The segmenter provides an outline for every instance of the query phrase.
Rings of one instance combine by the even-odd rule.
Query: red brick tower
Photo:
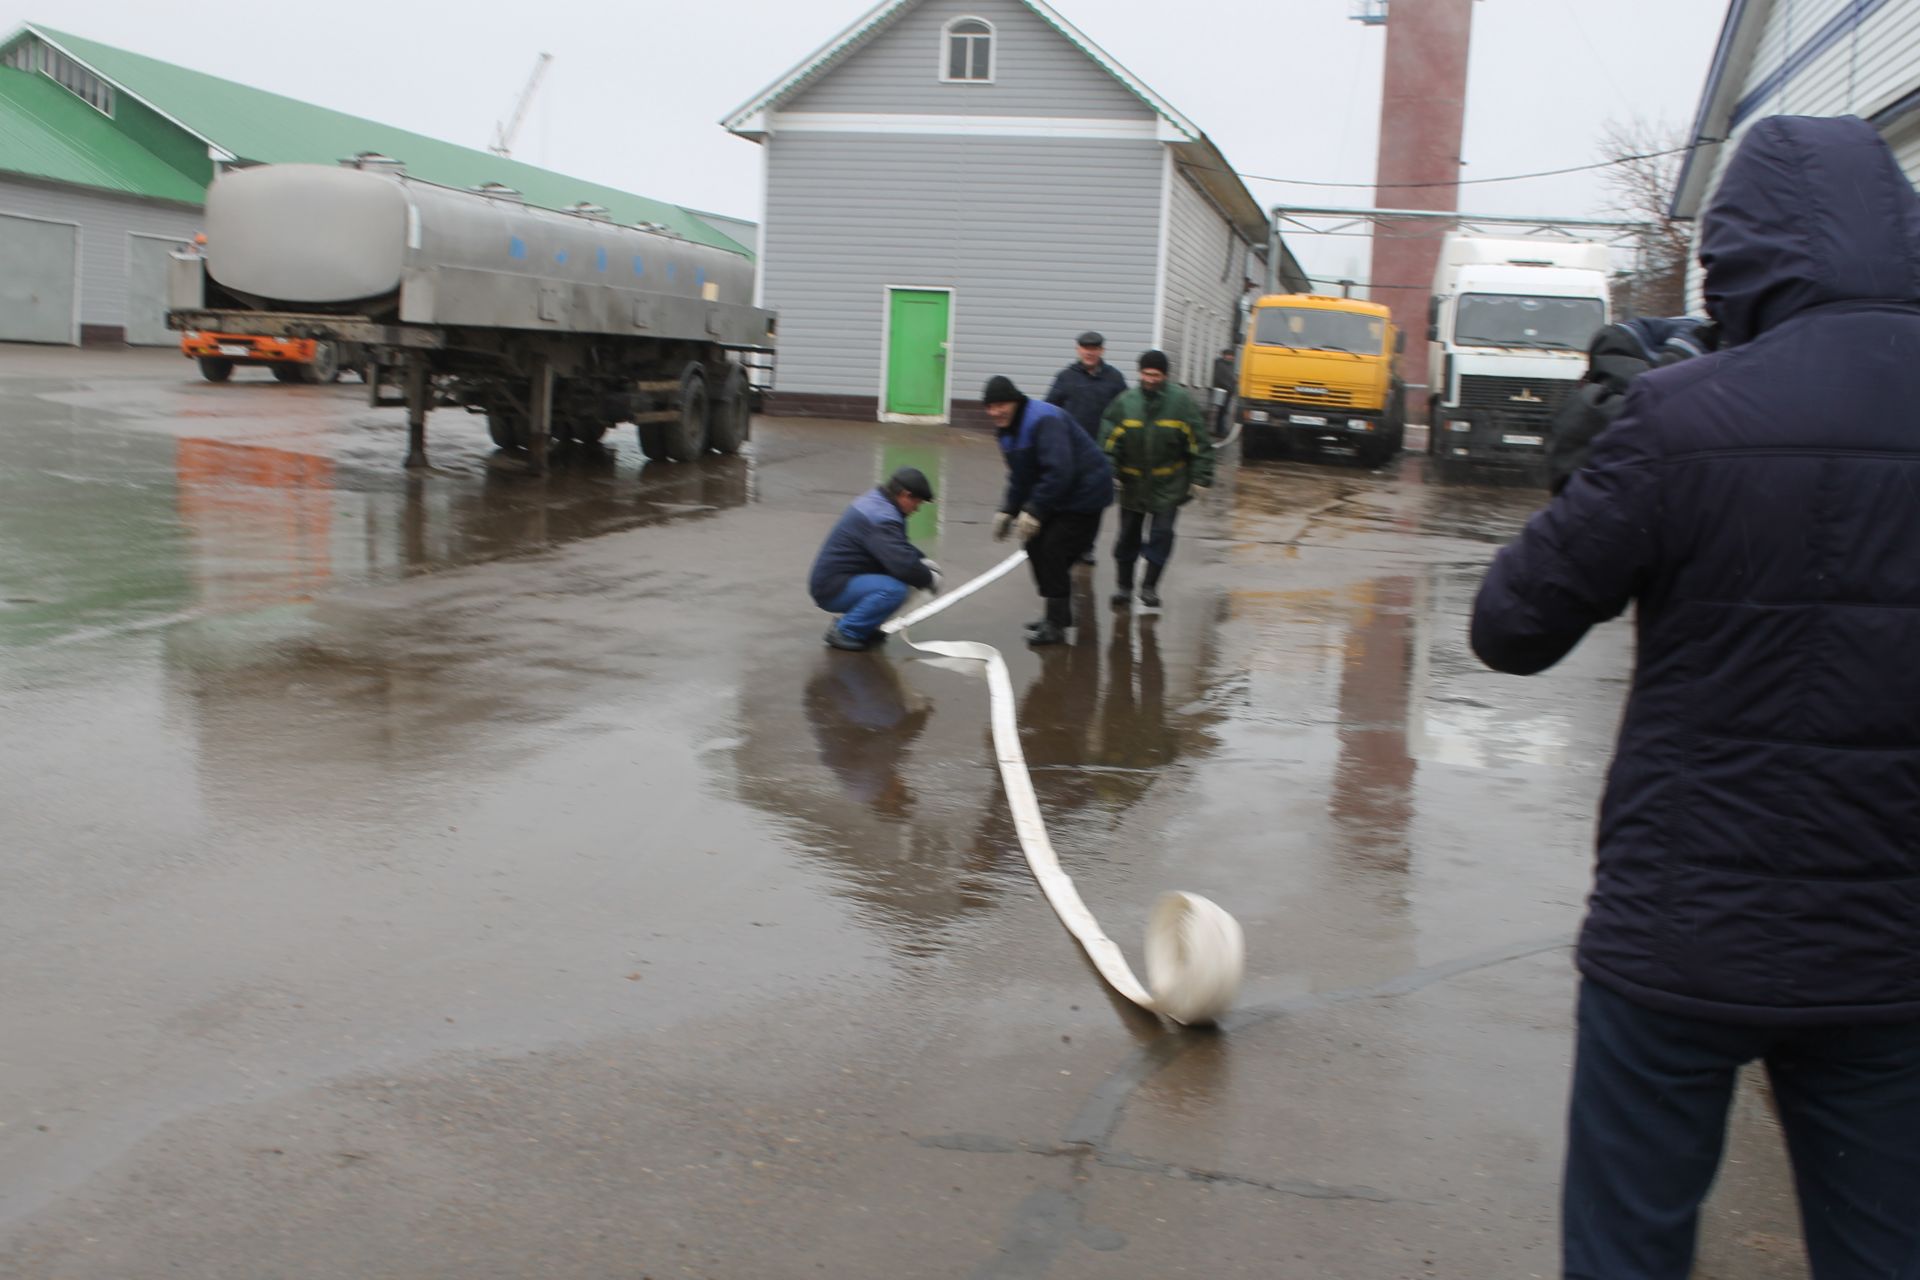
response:
[[[1457,210],[1473,0],[1390,0],[1386,24],[1387,33],[1375,197],[1377,208]],[[1391,306],[1395,324],[1407,335],[1402,377],[1410,384],[1427,383],[1426,317],[1428,290],[1446,228],[1442,224],[1401,222],[1379,226],[1374,234],[1370,275],[1373,299]],[[1409,417],[1423,417],[1426,391],[1414,390],[1408,396]]]

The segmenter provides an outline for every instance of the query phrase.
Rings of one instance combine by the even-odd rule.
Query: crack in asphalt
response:
[[[1030,1154],[1072,1158],[1072,1188],[1043,1188],[1026,1195],[1012,1213],[995,1256],[974,1270],[974,1280],[1035,1280],[1046,1275],[1059,1255],[1076,1239],[1102,1251],[1125,1248],[1125,1237],[1117,1231],[1084,1222],[1092,1168],[1110,1167],[1205,1183],[1245,1186],[1278,1194],[1328,1200],[1359,1200],[1380,1203],[1415,1203],[1364,1187],[1338,1187],[1303,1181],[1269,1182],[1227,1172],[1199,1170],[1107,1149],[1134,1092],[1192,1047],[1220,1035],[1243,1031],[1286,1017],[1365,1000],[1388,999],[1412,994],[1457,977],[1573,946],[1573,938],[1561,934],[1472,953],[1371,984],[1291,997],[1235,1013],[1215,1028],[1184,1028],[1170,1032],[1134,1051],[1095,1088],[1068,1125],[1059,1145],[1043,1146],[982,1135],[957,1134],[919,1140],[922,1145],[987,1154]]]

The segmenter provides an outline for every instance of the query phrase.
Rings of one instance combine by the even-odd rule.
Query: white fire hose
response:
[[[906,629],[949,608],[1017,568],[1027,557],[1021,550],[983,574],[881,627],[887,634],[898,634],[916,652],[985,664],[991,699],[991,727],[999,768],[1024,855],[1044,894],[1064,925],[1080,943],[1102,977],[1128,1001],[1184,1025],[1215,1023],[1232,1005],[1244,971],[1244,933],[1236,920],[1218,905],[1199,895],[1174,890],[1158,899],[1148,921],[1145,950],[1149,989],[1136,978],[1119,946],[1108,937],[1083,902],[1049,842],[1020,744],[1011,679],[998,649],[982,643],[963,641],[913,642]]]

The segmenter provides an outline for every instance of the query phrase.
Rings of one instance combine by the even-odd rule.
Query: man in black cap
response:
[[[1086,331],[1077,338],[1078,358],[1057,374],[1046,397],[1047,402],[1062,409],[1095,441],[1099,439],[1102,416],[1112,400],[1127,389],[1123,373],[1104,361],[1104,336],[1096,331]],[[1094,553],[1091,544],[1078,563],[1094,564]]]
[[[1098,439],[1102,415],[1111,401],[1126,390],[1126,381],[1121,372],[1104,361],[1104,336],[1089,330],[1077,338],[1078,359],[1061,370],[1055,377],[1046,398],[1047,403],[1060,407],[1092,438]]]
[[[1072,625],[1071,570],[1076,560],[1091,550],[1098,533],[1100,514],[1113,500],[1113,472],[1103,451],[1060,407],[1029,400],[1003,374],[989,380],[981,398],[993,425],[1008,468],[1008,487],[992,533],[997,541],[1016,531],[1025,546],[1036,586],[1046,605],[1046,614],[1028,627],[1029,643],[1041,645],[1064,643],[1066,628]]]
[[[841,616],[825,633],[825,643],[837,649],[859,651],[884,643],[885,637],[877,628],[903,604],[912,588],[940,590],[940,569],[906,538],[906,518],[935,497],[926,476],[917,468],[905,467],[896,471],[886,482],[853,500],[822,545],[812,568],[809,589],[818,607]]]

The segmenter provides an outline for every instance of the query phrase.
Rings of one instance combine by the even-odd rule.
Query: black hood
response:
[[[1744,136],[1701,223],[1700,252],[1707,310],[1721,325],[1723,346],[1745,342],[1809,308],[1842,301],[1920,301],[1920,200],[1878,133],[1862,119],[1776,116],[1756,122]]]

